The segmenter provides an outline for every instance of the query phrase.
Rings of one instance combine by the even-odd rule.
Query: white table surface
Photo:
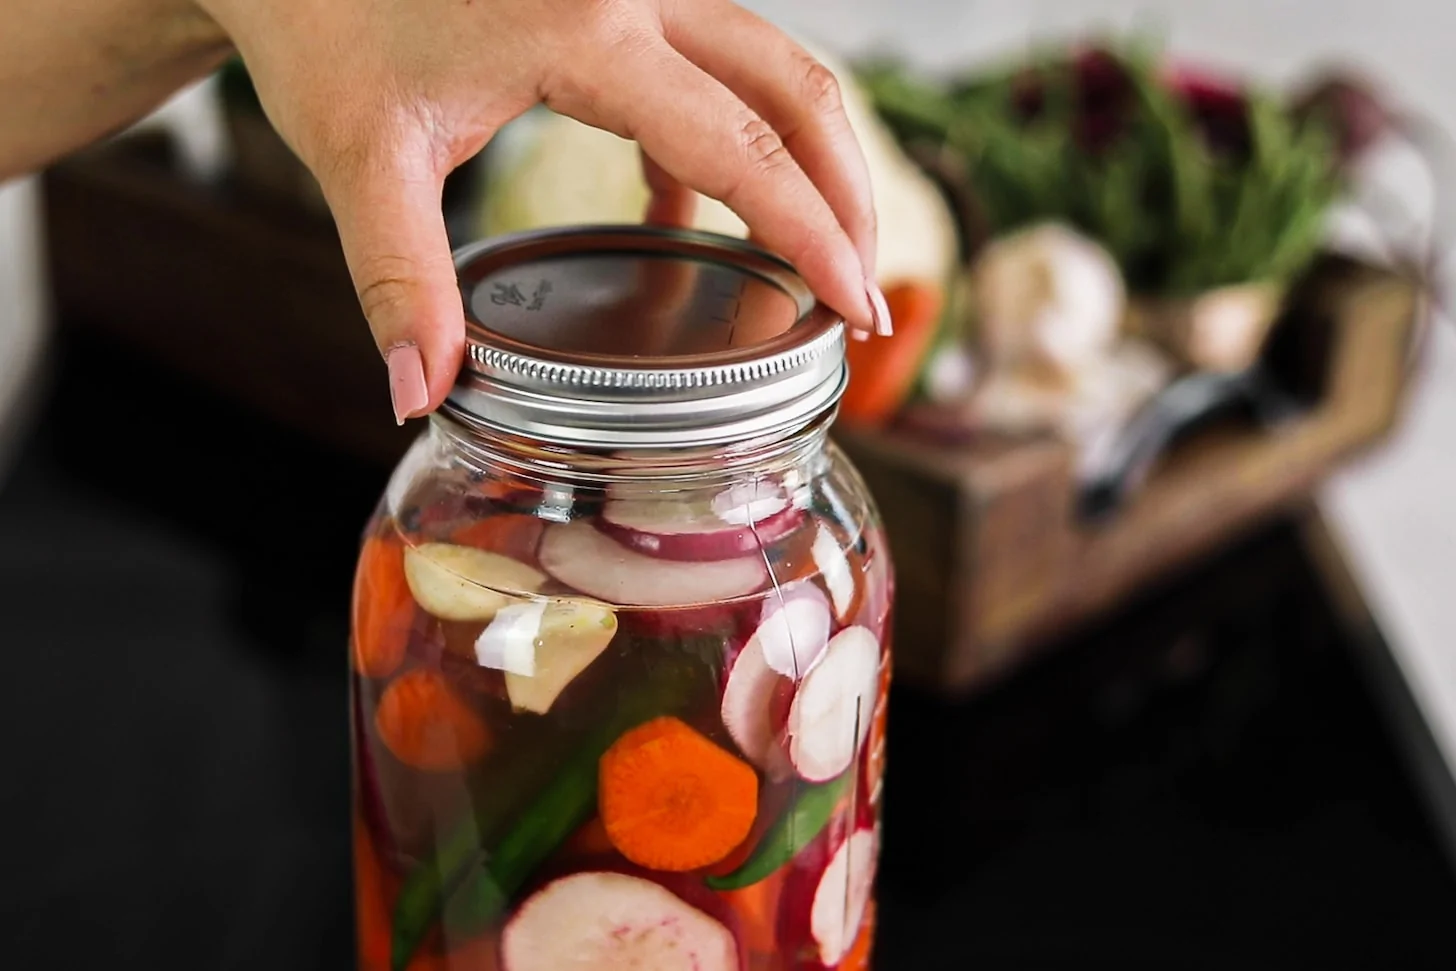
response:
[[[1173,49],[1280,83],[1301,76],[1315,63],[1345,57],[1379,75],[1402,101],[1433,115],[1456,132],[1456,59],[1450,44],[1456,33],[1456,4],[1445,0],[1196,0],[961,0],[750,0],[748,5],[826,45],[852,54],[878,49],[906,52],[929,67],[943,67],[1015,49],[1033,35],[1142,24],[1160,29]],[[1397,657],[1397,661],[1451,771],[1456,776],[1456,450],[1456,330],[1443,321],[1404,424],[1388,445],[1337,476],[1324,490],[1323,505]],[[0,426],[32,372],[43,331],[32,185],[21,183],[0,187]],[[214,164],[219,156],[219,132],[204,91],[194,91],[167,108],[160,119],[180,127],[199,164]],[[1390,164],[1403,194],[1420,206],[1424,187],[1415,177],[1404,179],[1398,158]],[[4,471],[7,443],[0,441],[0,476]]]

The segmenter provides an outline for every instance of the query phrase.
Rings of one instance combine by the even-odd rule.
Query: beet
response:
[[[1297,116],[1324,115],[1333,126],[1338,140],[1338,149],[1342,163],[1349,166],[1396,127],[1395,119],[1370,84],[1355,75],[1341,71],[1332,71],[1319,76],[1292,100],[1292,109]]]

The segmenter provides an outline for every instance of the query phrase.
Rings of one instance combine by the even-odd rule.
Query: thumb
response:
[[[360,167],[347,175],[320,182],[337,225],[346,261],[365,317],[387,366],[392,403],[398,423],[434,411],[449,393],[460,367],[464,341],[463,308],[442,210],[443,178],[430,171],[409,172],[397,159]]]

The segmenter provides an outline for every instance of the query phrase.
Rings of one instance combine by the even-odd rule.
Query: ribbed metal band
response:
[[[456,258],[468,309],[472,286],[493,272],[543,259],[627,253],[716,263],[778,287],[799,306],[799,320],[786,332],[758,345],[684,357],[602,356],[535,347],[491,330],[488,323],[468,313],[465,365],[446,407],[467,423],[570,446],[673,447],[725,444],[806,424],[836,405],[847,379],[843,322],[815,300],[788,264],[739,240],[694,232],[620,226],[546,230],[498,238],[460,251]]]

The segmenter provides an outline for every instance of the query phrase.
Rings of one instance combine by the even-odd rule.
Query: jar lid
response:
[[[466,423],[567,446],[681,447],[718,445],[783,431],[806,423],[836,405],[847,381],[843,320],[817,300],[788,263],[739,239],[700,232],[636,226],[551,228],[494,238],[458,249],[455,260],[466,316],[466,362],[445,407]]]

